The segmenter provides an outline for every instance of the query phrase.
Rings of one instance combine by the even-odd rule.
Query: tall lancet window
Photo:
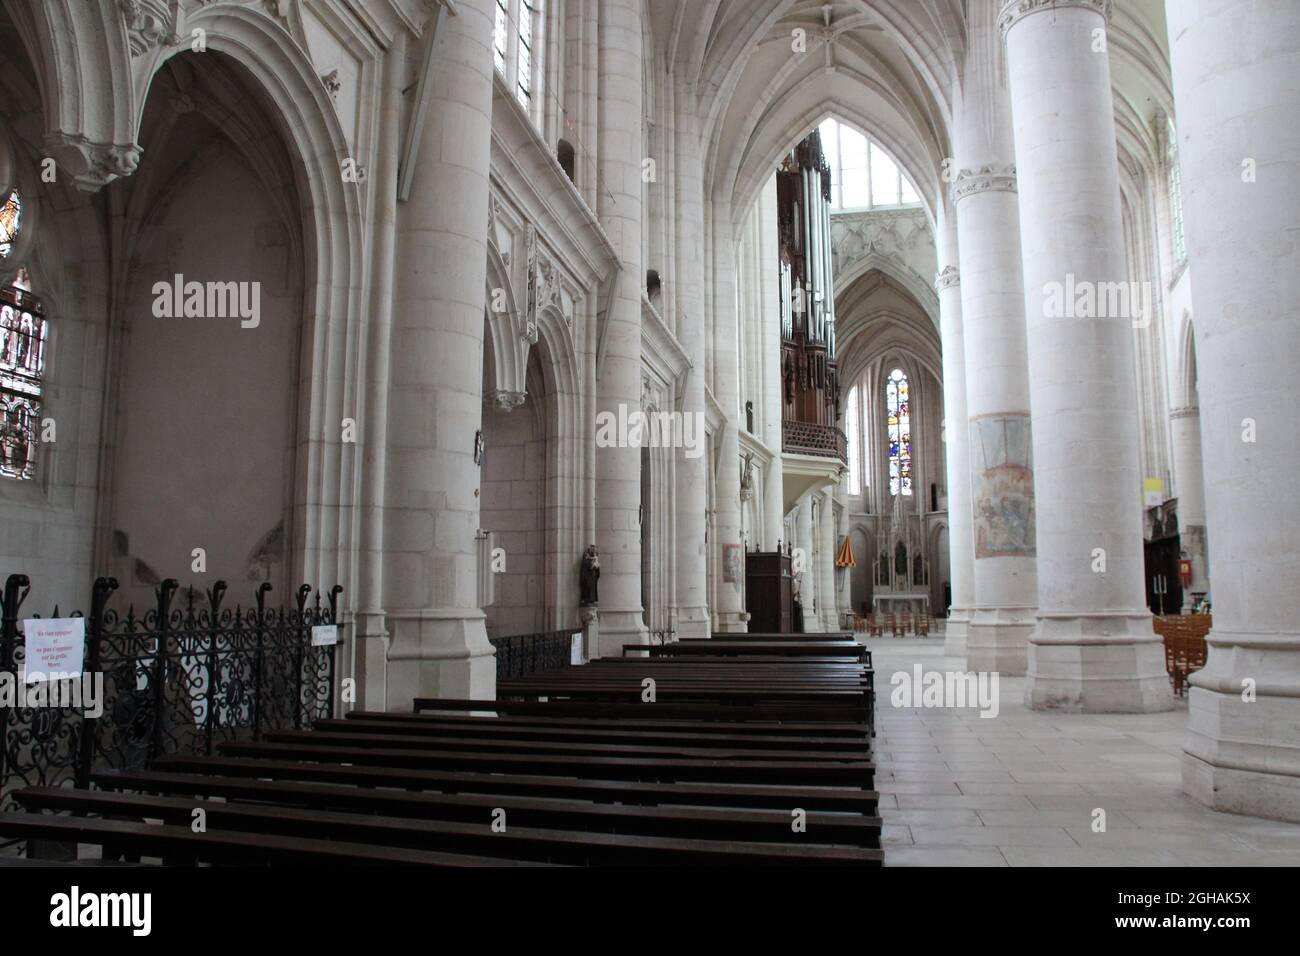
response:
[[[543,32],[542,0],[495,0],[493,50],[494,65],[524,108],[536,121],[540,122],[539,97],[541,90],[542,67],[540,53]]]
[[[901,494],[909,497],[913,492],[910,416],[910,389],[907,377],[901,369],[895,368],[888,376],[885,387],[887,433],[889,456],[890,493],[894,496]]]
[[[20,268],[13,284],[0,290],[0,477],[22,480],[35,477],[35,454],[39,439],[46,351],[46,323],[41,303],[31,292],[26,270]],[[0,258],[9,257],[22,226],[22,203],[17,191],[10,189],[0,207]]]
[[[861,435],[858,402],[858,389],[855,385],[849,392],[847,405],[845,426],[847,435],[848,473],[848,494],[856,496],[861,494],[860,441]]]
[[[1182,263],[1187,257],[1184,228],[1183,209],[1181,195],[1181,171],[1178,153],[1176,130],[1170,121],[1167,125],[1167,146],[1168,184],[1171,236],[1175,263]]]

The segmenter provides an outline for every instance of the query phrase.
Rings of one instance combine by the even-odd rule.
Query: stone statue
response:
[[[600,567],[597,549],[594,544],[588,547],[582,559],[580,575],[580,607],[590,607],[598,604],[598,581],[600,574]]]

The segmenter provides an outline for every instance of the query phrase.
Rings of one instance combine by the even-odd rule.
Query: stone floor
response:
[[[962,671],[961,661],[943,656],[942,641],[913,638],[871,640],[877,692],[876,787],[880,791],[886,866],[1293,866],[1300,865],[1300,825],[1213,812],[1188,799],[1180,790],[1180,760],[1187,701],[1178,701],[1175,711],[1154,715],[1075,715],[1032,712],[1023,705],[1025,678],[1000,678],[998,716],[981,718],[977,709],[893,707],[891,677],[900,670],[911,676],[917,662],[927,671]],[[1094,809],[1105,810],[1106,832],[1093,832]]]

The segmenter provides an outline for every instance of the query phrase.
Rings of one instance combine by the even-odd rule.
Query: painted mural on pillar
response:
[[[974,419],[970,422],[973,517],[976,558],[1035,556],[1036,552],[1034,487],[1032,461],[1031,422],[1028,415],[994,415]]]

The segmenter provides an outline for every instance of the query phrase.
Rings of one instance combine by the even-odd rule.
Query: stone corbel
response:
[[[132,56],[140,56],[157,47],[165,47],[179,43],[178,27],[180,16],[180,0],[118,0],[126,25],[130,49]]]
[[[492,393],[492,402],[497,409],[507,413],[524,405],[526,401],[526,393],[500,389],[495,389]]]
[[[131,174],[139,163],[137,91],[147,89],[147,71],[137,76],[133,62],[138,54],[165,43],[173,36],[180,0],[45,0],[35,3],[24,0],[4,0],[6,10],[36,72],[44,111],[45,149],[81,190],[95,191],[117,178]],[[149,57],[141,57],[141,70],[147,70]]]
[[[948,265],[936,276],[935,287],[936,292],[942,292],[948,289],[959,286],[960,282],[960,275],[958,267],[954,265]]]

